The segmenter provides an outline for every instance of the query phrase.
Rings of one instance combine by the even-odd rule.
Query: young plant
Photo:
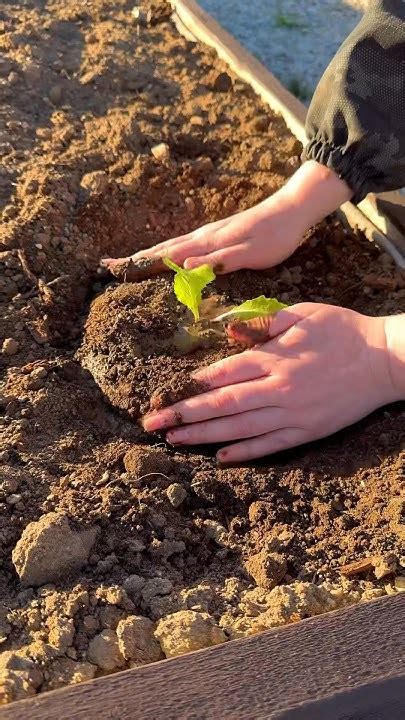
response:
[[[174,291],[178,300],[192,311],[195,323],[200,320],[200,312],[199,307],[202,300],[202,290],[216,278],[215,274],[209,265],[203,265],[190,270],[182,268],[168,258],[164,258],[163,261],[165,265],[175,272]],[[273,314],[288,306],[273,298],[267,298],[263,295],[245,302],[213,318],[212,323],[238,320],[245,321],[258,317]]]
[[[185,269],[179,266],[168,258],[163,258],[165,265],[175,272],[174,287],[174,291],[177,299],[189,309],[191,310],[195,322],[199,322],[200,316],[199,307],[202,300],[202,290],[216,278],[215,274],[209,265],[203,265],[190,270]]]
[[[230,310],[216,317],[214,321],[222,322],[238,320],[245,321],[259,317],[275,314],[277,312],[287,307],[288,306],[274,298],[267,298],[263,295],[254,299],[246,301],[239,306],[236,306]]]

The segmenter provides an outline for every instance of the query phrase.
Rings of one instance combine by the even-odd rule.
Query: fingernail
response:
[[[148,413],[141,418],[140,422],[142,426],[146,431],[151,432],[159,430],[169,426],[173,424],[173,413],[165,411],[159,411]]]
[[[182,428],[184,429],[171,431],[167,433],[166,438],[168,442],[174,445],[186,443],[185,442],[189,439],[190,435],[189,430]]]

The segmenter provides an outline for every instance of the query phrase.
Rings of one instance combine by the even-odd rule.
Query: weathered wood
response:
[[[398,594],[304,621],[284,628],[268,631],[259,635],[138,669],[130,670],[12,704],[0,711],[0,720],[257,720],[263,719],[288,720],[396,720],[405,716],[405,596]]]
[[[307,108],[280,83],[271,72],[267,69],[213,18],[193,0],[170,0],[179,20],[179,30],[189,38],[193,37],[214,48],[220,58],[224,60],[239,77],[248,83],[263,100],[276,112],[281,114],[290,130],[302,143],[306,143],[305,122]],[[390,253],[399,267],[405,268],[405,231],[404,198],[398,191],[379,195],[370,194],[358,207],[349,202],[342,205],[338,215],[352,227],[363,231],[366,237]]]

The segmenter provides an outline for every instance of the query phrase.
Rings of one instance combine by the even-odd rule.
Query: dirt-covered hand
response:
[[[170,428],[166,440],[175,445],[197,445],[203,443],[232,443],[218,452],[217,457],[221,463],[239,462],[273,453],[326,436],[362,418],[378,407],[398,399],[398,387],[393,383],[386,337],[386,318],[367,317],[350,310],[322,304],[303,303],[281,311],[277,315],[254,321],[267,331],[267,342],[218,362],[198,372],[195,378],[209,388],[206,392],[144,417],[143,424],[147,432]],[[236,327],[230,331],[237,335],[244,331]]]
[[[188,234],[168,240],[127,258],[113,259],[107,258],[102,261],[103,265],[110,269],[131,259],[137,261],[144,257],[168,257],[175,262],[189,269],[206,263],[212,266],[217,274],[230,272],[240,269],[262,269],[277,265],[292,254],[301,242],[304,234],[311,226],[323,218],[350,197],[351,192],[335,173],[313,161],[308,161],[290,179],[287,184],[272,196],[258,205],[228,218],[205,225]]]

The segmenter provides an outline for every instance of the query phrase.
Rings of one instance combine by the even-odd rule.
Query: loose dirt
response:
[[[121,256],[251,206],[281,186],[298,165],[299,146],[283,123],[207,49],[182,38],[170,19],[170,6],[163,2],[144,3],[136,17],[129,2],[93,0],[82,6],[64,2],[9,2],[0,15],[0,86],[2,91],[0,197],[3,221],[0,236],[2,345],[0,519],[0,704],[109,672],[154,661],[395,591],[404,568],[404,405],[388,407],[330,439],[240,468],[217,467],[212,448],[176,452],[158,437],[146,435],[135,421],[151,404],[171,399],[191,370],[231,351],[221,340],[184,357],[173,347],[173,333],[182,318],[168,276],[122,285],[99,269],[100,256]],[[239,302],[263,293],[291,303],[305,299],[341,304],[374,316],[405,310],[405,281],[388,256],[332,219],[311,231],[304,245],[286,265],[264,273],[241,272],[218,278],[212,289],[226,301]]]

